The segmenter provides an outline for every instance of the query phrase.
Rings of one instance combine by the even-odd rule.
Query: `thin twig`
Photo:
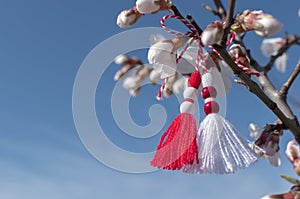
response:
[[[235,7],[236,0],[230,0],[228,4],[228,14],[226,16],[226,21],[225,28],[230,28],[234,19],[233,18]]]
[[[200,35],[201,35],[203,31],[197,23],[189,13],[187,16],[187,18],[191,23],[197,30],[199,34]]]
[[[177,16],[184,18],[182,14],[180,12],[176,6],[176,5],[173,4],[170,9],[176,17]]]
[[[230,32],[230,28],[232,24],[234,19],[233,18],[234,13],[235,5],[236,0],[230,0],[228,4],[228,13],[226,17],[225,25],[224,30],[224,36],[223,36],[221,45],[224,46],[226,46],[228,33]]]
[[[205,4],[202,4],[202,7],[216,16],[217,16],[221,19],[222,19],[222,15],[218,12],[220,11],[215,10],[209,6]]]
[[[249,91],[250,89],[248,86],[243,80],[239,79],[235,79],[234,82],[241,85],[245,86]]]
[[[191,15],[187,15],[188,20],[189,20],[194,27],[198,30],[199,34],[200,35],[203,31],[200,27],[192,17]],[[177,7],[173,4],[170,9],[176,17],[177,16],[178,16],[184,19],[183,15],[181,14]]]
[[[285,100],[286,100],[286,97],[290,88],[297,77],[299,75],[300,71],[300,60],[299,60],[297,65],[296,66],[294,70],[286,82],[285,82],[280,90],[280,93]]]
[[[272,56],[271,57],[270,61],[268,63],[264,68],[264,72],[266,73],[271,70],[274,64],[277,59],[278,58],[284,54],[292,45],[297,44],[298,41],[299,43],[300,37],[300,36],[287,36],[286,43],[283,47],[281,47],[276,55]]]
[[[264,128],[265,131],[272,132],[276,132],[280,134],[281,135],[280,131],[281,133],[283,130],[287,130],[287,128],[285,124],[281,123],[276,123],[278,124],[267,124]]]
[[[222,1],[220,0],[214,0],[214,4],[216,5],[217,11],[219,14],[218,14],[223,21],[227,20],[226,19],[227,14],[224,6],[223,5]]]

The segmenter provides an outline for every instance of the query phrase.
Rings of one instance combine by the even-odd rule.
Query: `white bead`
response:
[[[212,86],[213,82],[213,77],[212,73],[206,73],[202,75],[202,85],[203,87]]]
[[[197,94],[197,89],[196,89],[192,87],[187,87],[184,91],[183,96],[185,97],[183,98],[188,98],[193,100],[196,101],[198,97]]]
[[[180,111],[181,113],[185,113],[194,114],[195,112],[195,106],[192,102],[184,101],[180,106]]]
[[[204,101],[204,103],[206,103],[212,101],[216,101],[215,98],[211,97],[210,98],[206,98]]]

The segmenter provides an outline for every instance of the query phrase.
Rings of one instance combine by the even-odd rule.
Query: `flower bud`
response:
[[[143,14],[149,14],[154,13],[160,10],[160,1],[158,0],[137,0],[136,3],[136,7],[139,12]]]
[[[138,95],[139,92],[141,88],[141,86],[143,82],[148,76],[150,74],[151,68],[144,66],[140,66],[140,68],[131,76],[126,78],[123,83],[123,87],[129,91],[130,95],[134,96]]]
[[[128,10],[124,10],[118,15],[117,20],[117,25],[121,28],[127,28],[131,26],[136,23],[136,21],[144,14],[139,13],[136,9],[135,7],[133,8]]]
[[[294,161],[298,158],[300,158],[300,150],[299,146],[297,146],[294,140],[293,140],[289,142],[287,146],[286,153],[287,158],[293,163],[293,161]]]
[[[125,55],[122,54],[118,55],[116,58],[115,56],[114,62],[117,64],[122,65],[130,59]]]
[[[249,126],[250,136],[255,139],[257,139],[259,137],[260,133],[259,129],[257,125],[253,123],[250,123]]]
[[[287,192],[289,193],[277,194],[273,194],[267,195],[261,198],[262,199],[295,199],[299,197],[296,197],[300,195],[299,194],[295,192],[296,193]]]
[[[131,76],[133,77],[128,77],[124,80],[123,85],[124,88],[128,90],[137,88],[138,84],[139,84],[140,78],[136,76]]]
[[[188,78],[184,77],[182,77],[178,79],[173,85],[173,89],[174,93],[178,94],[183,92],[185,89],[185,87],[186,89],[188,84],[187,81],[188,83]]]
[[[235,44],[231,46],[229,50],[229,54],[233,60],[234,60],[243,65],[248,67],[250,62],[248,57],[247,57],[245,48],[242,46],[238,44]]]
[[[217,21],[215,21],[206,27],[206,29],[202,32],[201,36],[201,40],[203,44],[203,45],[208,46],[218,43],[222,38],[224,33],[224,31],[223,27],[221,23]]]
[[[255,32],[256,34],[260,36],[265,37],[278,33],[282,28],[282,24],[276,19],[271,15],[265,14],[263,14],[258,18],[257,23],[261,25],[261,27],[256,29]]]
[[[173,86],[177,79],[177,75],[173,75],[175,76],[171,76],[168,80],[166,84],[163,93],[164,91],[164,96],[166,97],[170,97],[173,93]]]
[[[265,37],[275,34],[281,30],[282,26],[282,24],[276,19],[271,15],[263,13],[264,12],[260,10],[258,11],[254,11],[250,12],[248,9],[241,14],[237,16],[237,21],[239,21],[241,27],[244,31],[245,32],[249,30],[254,30],[256,34],[260,36]]]
[[[152,70],[149,77],[150,81],[152,84],[156,84],[161,80],[160,75],[160,73],[156,72],[158,71]]]

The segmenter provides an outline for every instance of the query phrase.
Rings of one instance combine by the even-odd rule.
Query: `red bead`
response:
[[[203,99],[206,99],[210,97],[216,98],[217,94],[217,93],[216,89],[212,86],[207,86],[209,87],[204,87],[202,90],[201,94],[202,94]]]
[[[195,71],[189,78],[188,82],[188,86],[191,87],[198,89],[199,89],[201,83],[201,79],[199,71]]]
[[[219,106],[217,102],[213,101],[208,101],[210,102],[206,102],[204,105],[204,111],[206,114],[207,115],[211,113],[218,113],[219,111]]]

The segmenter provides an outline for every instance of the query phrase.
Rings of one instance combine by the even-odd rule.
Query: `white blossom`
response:
[[[149,63],[153,65],[154,70],[161,74],[161,78],[164,78],[169,77],[175,75],[177,69],[176,58],[177,50],[181,47],[187,42],[188,38],[184,37],[177,37],[179,38],[175,38],[168,40],[163,40],[158,42],[151,46],[148,52],[148,59]]]
[[[268,57],[274,56],[278,53],[279,49],[285,45],[286,41],[285,39],[281,38],[271,38],[269,39],[264,39],[261,46],[261,49],[264,55]],[[275,64],[277,70],[281,72],[285,72],[286,71],[287,61],[288,58],[287,53],[284,53],[284,54],[276,59]]]
[[[262,51],[265,56],[269,57],[277,54],[279,49],[285,44],[285,39],[281,38],[267,38],[269,39],[264,39],[262,43],[261,48]]]

